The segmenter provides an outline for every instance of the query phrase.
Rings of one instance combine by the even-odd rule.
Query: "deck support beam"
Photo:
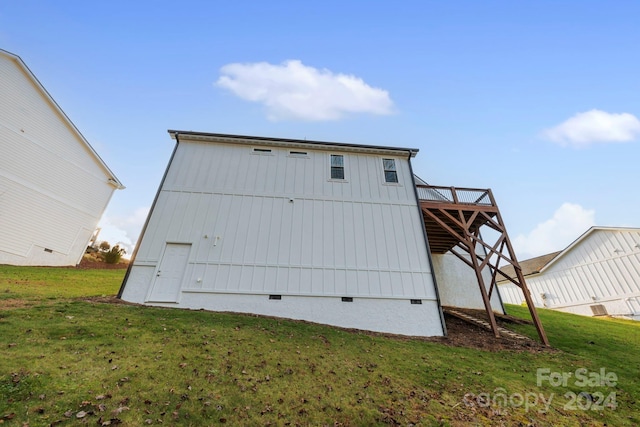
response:
[[[417,189],[426,230],[432,252],[443,254],[447,252],[452,253],[474,270],[488,318],[495,336],[499,337],[499,331],[490,301],[491,295],[495,289],[498,275],[505,277],[521,289],[540,339],[543,344],[548,346],[549,342],[541,323],[527,287],[522,270],[518,262],[491,190],[418,185]],[[501,262],[512,265],[516,273],[515,279],[507,277],[500,269]],[[488,291],[481,271],[488,266],[491,276],[491,281]],[[487,242],[480,232],[482,227],[490,229],[486,236],[498,236]],[[456,250],[457,248],[468,254],[468,258]],[[482,249],[486,255],[479,254],[477,249]]]

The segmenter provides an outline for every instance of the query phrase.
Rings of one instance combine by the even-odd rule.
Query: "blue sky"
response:
[[[115,194],[103,219],[103,238],[129,246],[135,242],[174,146],[166,131],[170,129],[414,147],[421,149],[413,164],[415,173],[433,185],[492,188],[520,260],[564,248],[591,225],[639,227],[638,164],[640,157],[640,25],[640,2],[630,1],[388,1],[258,2],[251,1],[109,2],[23,0],[0,3],[0,47],[20,56],[127,188]]]

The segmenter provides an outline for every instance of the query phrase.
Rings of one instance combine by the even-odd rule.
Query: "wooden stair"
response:
[[[469,323],[491,331],[493,331],[492,327],[490,323],[486,321],[454,309],[449,307],[443,307],[443,312],[450,315],[458,318]],[[500,334],[512,338],[522,340],[529,340],[530,338],[505,328],[498,326],[497,329]]]

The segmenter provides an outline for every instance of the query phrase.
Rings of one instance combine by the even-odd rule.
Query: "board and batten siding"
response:
[[[585,315],[594,315],[591,306],[602,304],[610,315],[625,316],[640,320],[640,229],[609,229],[603,228],[593,230],[574,246],[570,248],[539,274],[527,276],[526,282],[536,306],[543,307]],[[503,301],[514,304],[520,304],[524,299],[521,291],[513,285],[503,284],[499,287]]]
[[[79,262],[90,238],[116,187],[120,185],[117,181],[108,182],[110,176],[90,148],[31,75],[18,63],[16,58],[0,51],[0,264],[31,265],[74,265]]]
[[[210,142],[184,142],[181,138],[140,242],[122,297],[130,301],[163,304],[154,300],[153,286],[164,252],[170,244],[188,245],[188,260],[175,303],[182,307],[251,312],[297,318],[342,326],[414,335],[443,335],[437,300],[406,152],[398,152],[395,156],[315,149],[311,147],[293,148],[265,144],[257,151],[250,145]],[[330,154],[344,155],[345,180],[330,179]],[[395,158],[399,183],[385,183],[382,158]],[[429,324],[404,326],[398,316]],[[267,296],[282,295],[282,301],[268,301]],[[354,303],[342,303],[340,297],[352,297]],[[429,315],[414,315],[420,306]],[[410,305],[410,299],[422,300],[422,305]],[[395,302],[383,305],[382,300]]]

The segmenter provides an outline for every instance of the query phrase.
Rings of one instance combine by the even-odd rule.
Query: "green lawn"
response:
[[[0,265],[0,301],[8,299],[18,299],[32,301],[56,300],[91,296],[116,295],[126,270],[89,269],[85,270],[70,268],[22,267]]]
[[[116,425],[243,425],[484,425],[588,425],[631,426],[640,424],[637,408],[640,391],[640,324],[626,321],[586,318],[543,310],[539,313],[552,345],[560,351],[534,352],[493,352],[449,346],[417,339],[402,339],[356,333],[319,325],[243,315],[167,309],[85,301],[82,297],[116,294],[125,271],[121,270],[86,270],[0,266],[0,421],[12,425]],[[508,306],[511,315],[527,318],[527,311],[523,307]],[[533,326],[514,325],[519,332],[536,337]],[[563,374],[571,374],[565,385],[552,383]],[[538,369],[546,376],[537,384]]]

